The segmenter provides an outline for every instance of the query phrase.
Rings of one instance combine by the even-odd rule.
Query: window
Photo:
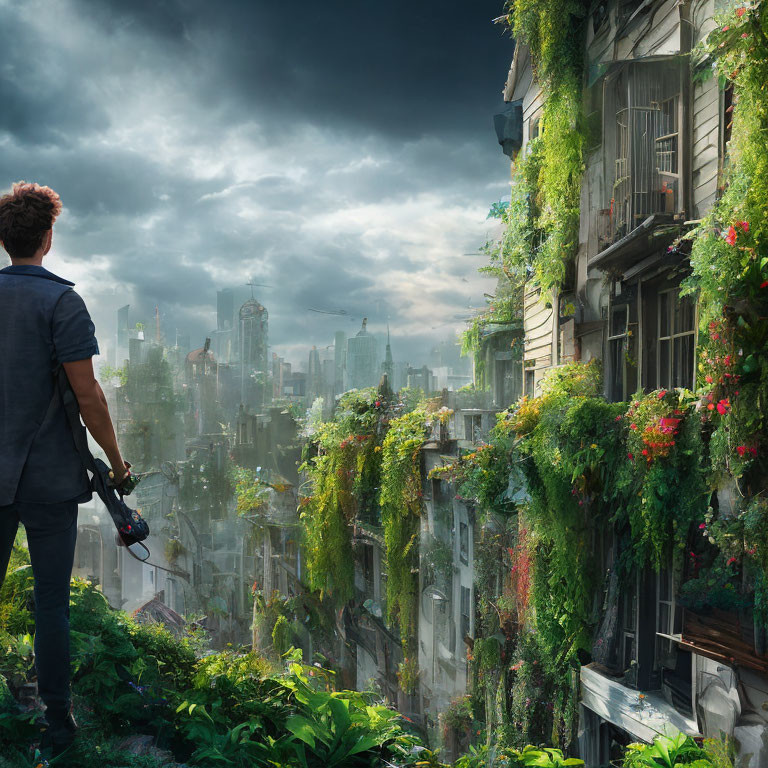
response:
[[[480,440],[482,433],[482,427],[481,414],[465,414],[464,417],[465,439],[471,441],[476,442]]]
[[[668,659],[673,658],[676,650],[675,642],[659,635],[674,635],[676,628],[675,616],[674,585],[673,571],[663,567],[657,577],[656,622],[656,630],[657,634],[656,642],[655,665],[656,669],[663,665],[668,665]]]
[[[680,74],[675,63],[646,63],[629,65],[607,79],[605,115],[615,114],[615,121],[606,121],[604,147],[614,147],[606,156],[606,168],[609,175],[606,181],[608,193],[605,208],[600,211],[599,234],[606,244],[615,241],[631,232],[651,215],[674,215],[680,210],[680,88]]]
[[[372,596],[374,592],[374,553],[372,545],[364,544],[362,552],[362,572],[364,583],[364,589],[366,595]]]
[[[625,304],[611,307],[609,323],[608,349],[609,359],[609,399],[615,402],[625,400],[627,396],[627,382],[626,359],[628,352],[628,327],[629,307]]]
[[[657,375],[656,388],[682,387],[692,389],[694,377],[695,327],[695,304],[690,296],[680,297],[678,288],[661,291],[658,297],[657,354],[656,369]]]
[[[460,524],[460,561],[467,566],[468,562],[469,542],[468,537],[468,525],[462,521]]]
[[[535,370],[531,369],[527,369],[525,372],[525,378],[524,395],[530,398],[534,396],[535,382]]]
[[[461,613],[461,637],[464,638],[470,635],[471,623],[470,625],[471,588],[461,586],[461,593],[460,603]]]
[[[634,582],[628,585],[622,596],[622,629],[620,641],[621,665],[624,671],[631,669],[636,660],[637,608],[637,590]]]

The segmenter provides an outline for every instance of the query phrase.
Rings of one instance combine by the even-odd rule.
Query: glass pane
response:
[[[674,354],[673,358],[674,374],[674,387],[692,388],[694,348],[694,335],[691,334],[674,339]],[[669,344],[669,342],[664,342],[664,344]]]
[[[635,643],[633,637],[625,635],[624,650],[624,669],[629,669],[635,658]]]
[[[619,401],[624,399],[624,347],[625,349],[624,338],[614,340],[609,342],[610,367],[609,396],[612,401]]]
[[[626,305],[613,308],[611,315],[611,323],[610,336],[616,336],[626,333],[627,317],[627,309]]]
[[[661,338],[671,336],[670,323],[670,301],[671,295],[669,292],[659,293],[659,329],[658,336]]]
[[[675,320],[673,332],[677,334],[694,330],[695,312],[695,303],[689,295],[681,298],[676,302],[675,311]]]
[[[659,581],[659,599],[663,601],[668,601],[672,599],[671,594],[671,574],[669,570],[663,567],[659,573],[658,577]]]
[[[669,604],[661,602],[658,607],[658,616],[657,631],[662,633],[669,634],[670,628],[670,623],[669,619],[670,613],[670,608]]]
[[[657,386],[660,388],[670,388],[670,340],[660,340],[658,348],[658,377]]]

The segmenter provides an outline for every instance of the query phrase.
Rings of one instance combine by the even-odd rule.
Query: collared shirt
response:
[[[53,374],[58,364],[91,358],[99,352],[92,321],[82,299],[72,288],[74,284],[37,265],[16,265],[0,270],[0,507],[16,501],[54,503],[69,500],[86,501],[91,498],[88,478],[74,442]]]

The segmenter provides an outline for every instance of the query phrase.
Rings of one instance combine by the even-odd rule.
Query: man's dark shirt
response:
[[[0,270],[0,507],[16,501],[54,503],[69,500],[88,501],[91,497],[87,475],[75,446],[53,375],[58,364],[87,359],[99,353],[93,324],[82,298],[71,289],[74,284],[34,265],[16,265]]]

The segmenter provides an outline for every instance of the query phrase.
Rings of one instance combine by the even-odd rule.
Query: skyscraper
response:
[[[306,388],[307,400],[307,405],[311,406],[315,399],[323,394],[324,386],[322,370],[319,353],[314,345],[309,354]]]
[[[388,383],[390,388],[394,389],[394,362],[391,348],[389,323],[387,326],[387,341],[386,346],[385,359],[382,365],[382,373],[387,375]]]
[[[367,331],[367,318],[363,318],[361,330],[355,335],[347,340],[346,371],[346,389],[358,389],[377,385],[379,381],[379,361],[377,353],[377,345],[375,337]]]
[[[344,388],[346,361],[346,337],[344,331],[336,331],[334,339],[334,371],[333,386],[334,396],[343,392]]]
[[[264,404],[268,377],[268,311],[254,298],[250,298],[242,305],[239,311],[241,386],[241,399],[243,403],[258,407]]]

